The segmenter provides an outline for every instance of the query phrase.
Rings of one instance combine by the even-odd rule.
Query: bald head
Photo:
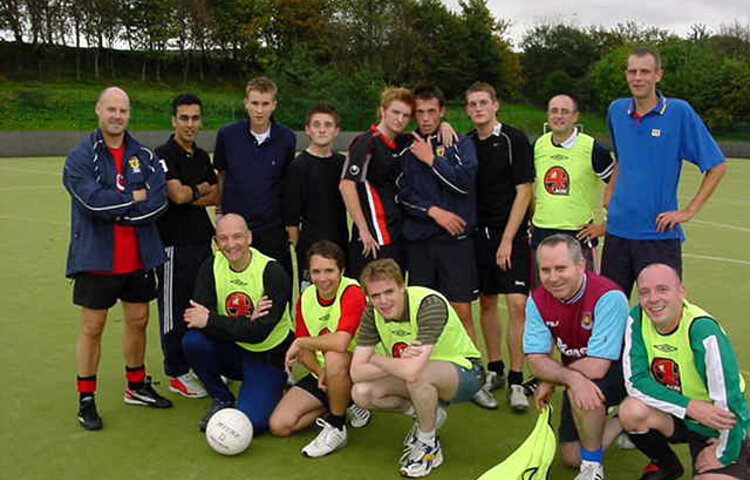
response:
[[[130,101],[126,92],[118,87],[110,87],[103,90],[100,95],[95,107],[95,112],[98,118],[98,124],[107,145],[112,148],[116,148],[121,145],[127,128],[130,117]]]
[[[251,233],[243,217],[236,214],[231,213],[222,216],[216,225],[216,230],[215,239],[221,253],[229,262],[233,270],[238,271],[244,270],[251,260],[251,256],[249,248],[252,240]]]
[[[233,229],[241,230],[246,231],[250,231],[245,220],[242,216],[234,213],[229,213],[224,215],[217,221],[216,227],[217,235],[220,230]]]
[[[555,136],[568,137],[572,134],[579,117],[577,103],[574,98],[566,94],[561,94],[553,97],[548,101],[547,118],[548,126]]]
[[[678,272],[672,267],[658,262],[647,266],[641,270],[637,280],[637,292],[640,305],[659,331],[666,333],[672,331],[680,321],[682,314],[682,309],[686,294],[686,290],[681,281]]]
[[[677,286],[681,285],[681,281],[678,272],[672,267],[668,265],[660,263],[653,263],[643,268],[638,276],[637,283],[639,284],[650,281],[657,278],[659,281]]]

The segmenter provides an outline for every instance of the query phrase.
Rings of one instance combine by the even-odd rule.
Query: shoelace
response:
[[[336,429],[323,419],[319,417],[315,420],[315,424],[323,428],[323,429],[319,435],[314,439],[313,443],[317,448],[323,445],[327,446],[330,445],[331,441],[332,431]]]

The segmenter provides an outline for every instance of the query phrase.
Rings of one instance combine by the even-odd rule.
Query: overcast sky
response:
[[[512,20],[511,38],[518,43],[526,30],[536,25],[546,23],[566,23],[580,26],[599,25],[607,27],[632,20],[644,25],[652,25],[672,31],[682,36],[689,32],[690,26],[697,23],[705,24],[715,32],[720,24],[729,24],[737,21],[744,26],[750,24],[750,0],[627,0],[623,1],[605,0],[488,0],[488,6],[496,17]],[[453,9],[458,9],[458,0],[441,0]]]

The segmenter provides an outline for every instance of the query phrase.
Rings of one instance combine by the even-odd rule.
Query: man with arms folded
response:
[[[268,427],[269,417],[281,398],[287,378],[284,368],[284,355],[293,339],[291,319],[289,314],[290,282],[282,266],[273,259],[250,247],[252,236],[243,218],[236,214],[226,214],[217,222],[215,239],[220,251],[204,261],[199,271],[193,297],[183,317],[190,330],[183,336],[183,349],[190,365],[203,383],[212,400],[207,412],[199,423],[199,427],[203,432],[212,415],[220,409],[234,406],[235,398],[220,376],[242,380],[237,407],[249,417],[256,433],[264,432]]]
[[[632,97],[615,100],[608,108],[607,121],[618,163],[606,192],[612,192],[608,205],[607,230],[602,257],[602,274],[618,283],[629,297],[637,275],[644,266],[656,262],[670,265],[682,274],[681,243],[684,239],[681,224],[690,220],[708,199],[725,173],[726,167],[724,156],[702,121],[686,101],[664,97],[655,87],[662,77],[661,61],[657,52],[644,48],[638,48],[628,57],[625,75]],[[678,209],[677,190],[683,159],[697,165],[704,174],[700,187],[686,207]]]
[[[130,116],[130,99],[124,90],[110,86],[100,93],[95,109],[99,128],[82,141],[69,153],[64,166],[63,183],[71,196],[71,235],[65,276],[75,278],[73,303],[81,307],[81,324],[76,346],[77,388],[79,395],[78,422],[86,430],[97,430],[103,427],[94,399],[97,383],[96,377],[101,354],[101,339],[109,310],[120,298],[123,308],[124,323],[123,344],[127,383],[123,401],[128,404],[164,408],[172,407],[171,401],[161,396],[152,388],[150,378],[146,376],[144,362],[150,301],[157,297],[153,269],[164,262],[164,251],[156,224],[156,218],[167,209],[167,197],[163,163],[158,161],[151,151],[132,137],[126,130]]]
[[[406,287],[400,268],[391,258],[369,263],[362,272],[361,280],[371,303],[364,312],[357,336],[357,343],[351,365],[352,397],[359,406],[370,409],[403,413],[414,417],[415,423],[404,440],[404,449],[399,470],[401,475],[414,478],[426,476],[444,461],[437,431],[445,421],[446,413],[438,402],[460,402],[470,400],[481,385],[483,378],[480,354],[465,331],[458,316],[445,298],[439,293],[424,287]],[[375,352],[379,345],[386,353],[382,354]]]
[[[627,299],[614,282],[587,271],[579,241],[567,234],[555,234],[542,241],[536,253],[541,285],[534,290],[527,303],[524,349],[531,370],[541,382],[535,393],[535,401],[538,408],[548,401],[556,385],[565,386],[559,431],[563,463],[571,468],[580,464],[580,472],[575,480],[604,480],[603,451],[622,431],[616,419],[606,419],[607,407],[617,405],[625,396],[620,358],[621,354],[623,333],[628,314]],[[553,345],[557,345],[561,358],[561,363],[551,358]]]
[[[337,244],[324,240],[315,243],[308,249],[306,261],[312,283],[299,297],[296,307],[296,338],[285,355],[288,372],[296,362],[302,363],[310,372],[293,386],[285,395],[272,414],[270,421],[270,430],[273,435],[286,436],[309,426],[314,422],[323,428],[315,439],[302,449],[302,455],[319,458],[347,445],[347,433],[345,422],[348,413],[350,425],[356,428],[363,427],[369,422],[370,412],[351,403],[351,382],[349,370],[356,331],[366,304],[365,294],[355,280],[343,276],[345,264],[345,254]],[[328,411],[327,419],[320,418]]]
[[[616,164],[609,151],[590,136],[578,130],[579,111],[576,100],[567,94],[553,96],[548,102],[547,121],[550,131],[537,139],[533,147],[534,168],[538,173],[534,188],[534,201],[531,242],[532,252],[543,239],[555,233],[565,233],[579,238],[589,271],[595,271],[595,251],[598,236],[603,236],[605,225],[594,224],[594,212],[603,182],[608,182]]]
[[[744,393],[745,387],[729,338],[717,320],[700,308],[686,300],[686,290],[673,267],[656,263],[644,268],[637,279],[637,292],[640,305],[633,308],[627,325],[623,361],[624,373],[629,396],[619,407],[620,422],[634,443],[650,460],[640,480],[672,480],[683,476],[683,468],[668,443],[688,443],[693,461],[693,479],[698,480],[750,479],[750,446],[749,442],[750,416]]]

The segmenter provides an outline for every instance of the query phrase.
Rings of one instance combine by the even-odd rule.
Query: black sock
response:
[[[504,363],[501,359],[497,361],[492,361],[488,362],[487,369],[496,373],[499,375],[503,375],[505,367]]]
[[[508,383],[511,385],[521,385],[523,382],[523,372],[511,370],[509,370],[508,379]]]
[[[328,423],[339,430],[343,430],[346,418],[346,415],[335,415],[329,412],[328,419]]]
[[[627,433],[630,439],[640,451],[644,453],[651,460],[659,464],[670,463],[675,455],[669,446],[667,438],[657,430],[652,429],[644,433]]]
[[[84,401],[85,400],[90,399],[94,399],[94,393],[89,392],[83,393],[85,392],[80,392],[79,395],[79,403],[83,403]]]

